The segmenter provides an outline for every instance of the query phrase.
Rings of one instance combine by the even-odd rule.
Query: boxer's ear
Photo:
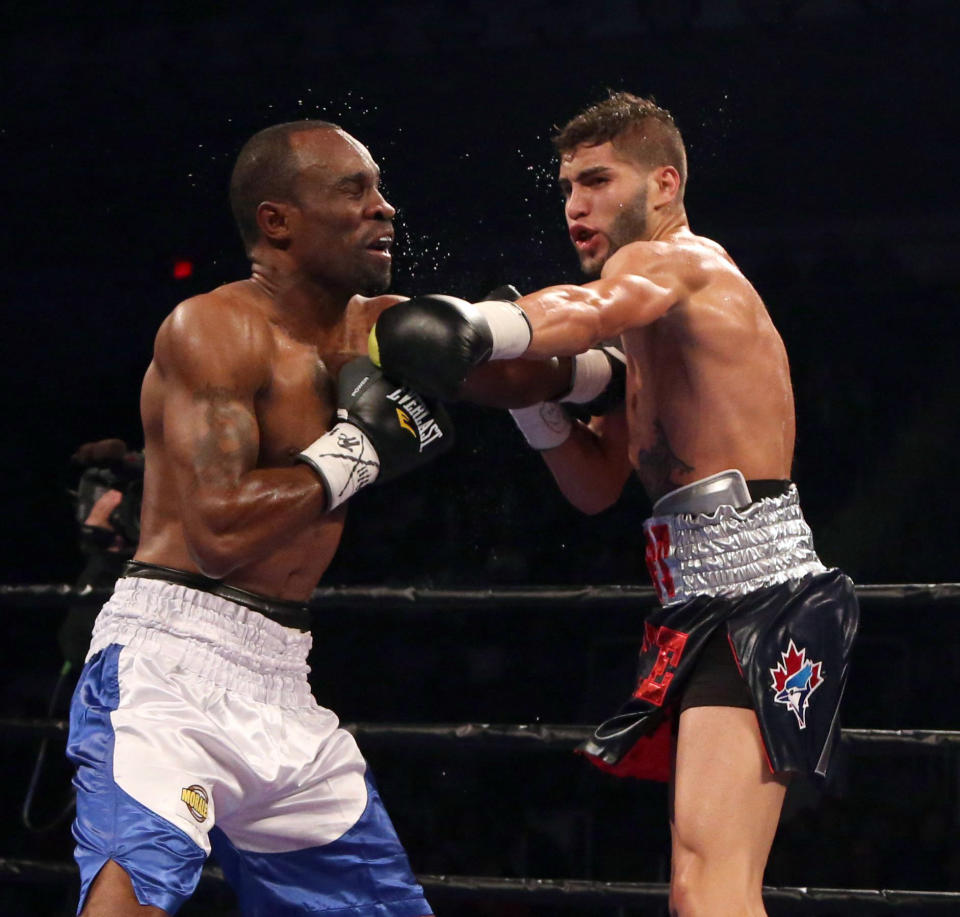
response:
[[[257,224],[263,238],[280,247],[284,247],[289,243],[291,232],[291,220],[293,208],[288,203],[265,201],[258,205],[256,213]]]
[[[649,173],[648,180],[649,190],[651,194],[653,206],[658,207],[666,205],[674,201],[678,197],[682,181],[676,168],[668,165],[655,168]]]

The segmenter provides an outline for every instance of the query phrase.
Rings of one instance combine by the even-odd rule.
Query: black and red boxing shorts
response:
[[[749,706],[756,712],[770,771],[777,773],[795,772],[825,776],[839,733],[838,714],[860,613],[852,581],[836,569],[766,587],[741,596],[701,596],[656,610],[646,618],[635,691],[615,715],[601,724],[578,750],[599,767],[617,775],[657,780],[669,780],[674,723],[681,708],[692,705]],[[741,683],[739,687],[724,670],[723,642],[731,649]]]

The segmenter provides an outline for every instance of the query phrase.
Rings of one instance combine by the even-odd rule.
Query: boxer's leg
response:
[[[139,904],[132,883],[126,872],[114,860],[108,860],[93,882],[80,917],[165,917],[169,914],[161,908]]]
[[[264,780],[263,793],[252,784],[243,806],[221,821],[211,834],[214,855],[239,899],[242,913],[276,917],[328,913],[333,917],[423,917],[432,913],[353,736],[341,729],[333,712],[317,707],[311,710],[278,711],[263,733],[273,739],[261,757],[251,747],[252,762],[264,778],[275,772],[275,781]]]
[[[194,891],[209,849],[206,838],[182,801],[183,776],[201,774],[206,766],[204,751],[189,736],[209,727],[207,721],[184,703],[176,719],[166,713],[175,692],[164,682],[165,658],[140,656],[115,643],[95,655],[84,667],[72,702],[68,756],[75,766],[76,816],[72,827],[81,882],[80,899],[84,916],[174,913]]]
[[[671,800],[672,869],[670,901],[671,913],[677,917],[757,917],[765,914],[761,893],[763,873],[779,819],[787,782],[786,778],[770,773],[754,711],[740,707],[699,706],[685,709],[680,716]]]

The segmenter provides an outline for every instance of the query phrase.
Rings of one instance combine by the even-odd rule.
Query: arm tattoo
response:
[[[208,387],[195,394],[195,401],[206,404],[205,425],[196,438],[194,466],[198,476],[209,483],[226,484],[236,479],[243,467],[246,458],[252,449],[256,449],[256,428],[249,411],[237,402],[236,393],[228,389],[216,387]]]
[[[636,461],[638,472],[652,499],[656,500],[661,496],[681,485],[671,480],[675,471],[686,475],[695,469],[686,463],[673,452],[661,422],[655,419],[654,424],[656,437],[653,446],[648,450],[639,450]]]

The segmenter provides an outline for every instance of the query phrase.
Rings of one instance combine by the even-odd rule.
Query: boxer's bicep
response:
[[[587,286],[596,297],[596,307],[598,311],[598,330],[599,340],[612,339],[633,328],[646,326],[664,316],[671,307],[679,301],[681,293],[671,284],[663,284],[636,273],[625,273],[593,282]]]
[[[165,412],[165,442],[183,480],[184,496],[205,489],[226,490],[237,485],[244,473],[255,467],[259,446],[259,432],[252,401],[234,389],[211,382],[196,389],[187,389],[168,399]]]
[[[680,292],[671,285],[663,285],[636,273],[622,273],[580,286],[570,285],[551,287],[521,298],[518,302],[527,314],[532,330],[531,343],[525,355],[533,357],[573,355],[619,335],[632,328],[648,325],[660,318],[681,298]]]
[[[238,487],[244,474],[256,467],[259,452],[260,436],[254,401],[262,382],[262,356],[250,335],[228,324],[219,326],[216,334],[203,326],[208,316],[181,316],[158,336],[157,352],[163,375],[163,448],[174,471],[181,503],[186,514],[202,513],[225,499]]]

